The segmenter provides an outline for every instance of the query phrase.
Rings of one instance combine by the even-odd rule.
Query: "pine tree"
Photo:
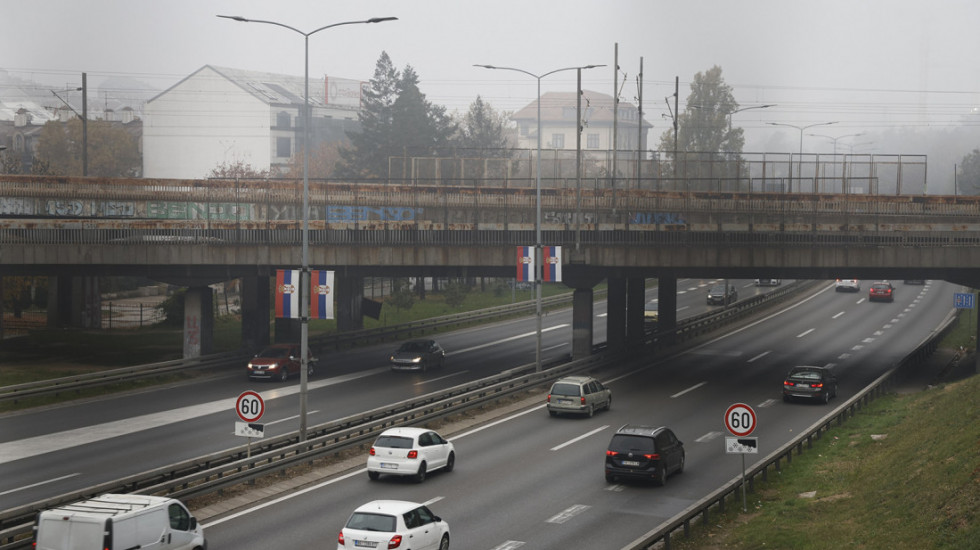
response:
[[[374,75],[362,94],[363,106],[359,113],[360,131],[346,133],[351,145],[340,150],[340,161],[337,166],[337,176],[349,178],[381,178],[386,176],[388,171],[387,159],[394,146],[393,123],[393,108],[398,95],[399,74],[387,53],[382,52],[377,63]]]

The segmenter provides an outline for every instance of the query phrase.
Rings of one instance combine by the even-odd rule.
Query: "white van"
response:
[[[180,501],[166,497],[122,494],[108,494],[98,497],[39,512],[34,527],[34,549],[39,550],[123,550],[137,548],[144,550],[207,550],[207,544],[202,530],[197,521]]]

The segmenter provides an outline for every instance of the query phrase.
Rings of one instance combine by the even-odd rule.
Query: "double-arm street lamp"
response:
[[[304,37],[304,66],[304,140],[302,226],[302,268],[300,280],[301,350],[301,368],[300,413],[299,440],[306,440],[307,422],[307,394],[309,354],[308,347],[308,326],[310,310],[310,299],[309,232],[309,170],[310,130],[312,119],[309,101],[309,37],[321,31],[343,25],[376,23],[398,19],[394,17],[384,17],[336,23],[320,27],[308,32],[304,32],[291,26],[274,21],[251,19],[240,16],[217,15],[217,17],[248,23],[261,23],[273,25],[288,29]]]
[[[798,180],[801,180],[802,176],[802,164],[803,142],[803,132],[808,129],[814,127],[836,124],[837,121],[818,123],[805,126],[799,126],[782,123],[768,122],[769,125],[790,127],[798,130],[800,134],[799,145],[798,175]],[[791,188],[789,192],[793,192]]]
[[[541,275],[543,267],[541,226],[542,218],[541,191],[541,159],[542,137],[541,100],[541,80],[545,77],[558,72],[574,70],[582,70],[602,67],[606,65],[592,65],[569,67],[557,69],[538,75],[522,69],[510,67],[504,67],[482,64],[477,64],[473,66],[489,69],[514,71],[525,74],[537,80],[537,129],[536,188],[536,208],[535,231],[536,235],[535,252],[535,265],[534,282],[536,289],[536,344],[535,361],[536,371],[542,371],[541,353],[542,343],[542,279]],[[576,132],[578,127],[581,121],[576,121]]]

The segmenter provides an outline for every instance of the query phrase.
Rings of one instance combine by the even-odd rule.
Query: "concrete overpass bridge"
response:
[[[550,180],[541,189],[542,243],[564,247],[564,283],[574,290],[573,354],[587,354],[592,340],[592,288],[603,279],[609,281],[609,342],[620,347],[642,336],[644,278],[659,278],[662,323],[673,324],[677,277],[830,279],[835,278],[943,279],[975,287],[980,279],[980,198],[872,192],[881,186],[871,181],[862,193],[820,193],[818,180],[794,188],[811,192],[769,192],[779,187],[765,181],[742,186],[716,181],[714,189],[692,191],[690,182],[616,187],[601,179],[585,180]],[[98,276],[137,276],[189,287],[187,308],[204,337],[184,355],[208,352],[210,283],[240,278],[243,282],[243,340],[249,347],[269,341],[270,280],[279,268],[299,268],[302,236],[301,181],[278,181],[104,179],[0,176],[0,276],[43,275],[54,278],[51,324],[73,324],[85,302],[86,281]],[[342,330],[360,327],[364,277],[514,277],[517,246],[534,245],[537,197],[532,179],[470,182],[310,182],[310,267],[335,271],[338,325]]]

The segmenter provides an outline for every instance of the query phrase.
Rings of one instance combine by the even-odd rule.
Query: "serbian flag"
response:
[[[561,246],[544,246],[542,249],[543,274],[541,279],[545,282],[562,282],[562,261]]]
[[[311,272],[311,299],[310,318],[321,319],[333,319],[334,301],[333,302],[334,271],[329,271],[315,270]]]
[[[300,270],[277,270],[276,275],[275,300],[275,309],[277,318],[300,318],[301,314],[299,303],[300,289]]]
[[[535,281],[535,271],[534,247],[530,246],[521,246],[517,248],[517,273],[516,277],[517,281]]]

